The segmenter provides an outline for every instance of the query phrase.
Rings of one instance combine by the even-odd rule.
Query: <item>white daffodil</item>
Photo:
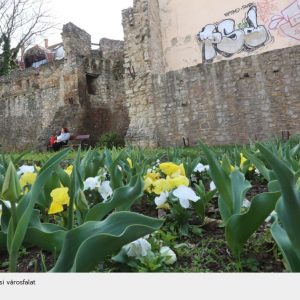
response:
[[[160,207],[167,201],[169,194],[168,192],[163,192],[159,195],[161,196],[155,197],[155,204],[158,206],[156,207]]]
[[[85,191],[86,190],[93,190],[97,188],[99,188],[100,185],[99,176],[95,177],[91,177],[87,178],[84,182],[84,186],[83,190]]]
[[[165,246],[160,249],[160,255],[167,258],[165,261],[166,264],[169,265],[173,264],[175,263],[177,259],[176,255],[169,247]]]
[[[216,189],[216,186],[214,182],[212,181],[211,180],[210,187],[210,191],[212,191]]]
[[[242,202],[242,207],[245,208],[249,208],[251,206],[251,202],[247,199],[244,199],[243,204]]]
[[[209,170],[209,165],[204,165],[200,163],[199,162],[193,171],[194,172],[199,172],[199,173]]]
[[[123,247],[129,257],[136,257],[147,256],[148,252],[151,251],[151,245],[146,239],[142,238],[139,239]]]
[[[105,203],[108,199],[108,198],[112,196],[113,192],[112,187],[111,189],[110,182],[108,181],[103,181],[99,187],[98,190],[100,194],[103,198],[103,199]]]
[[[35,170],[34,166],[24,165],[23,165],[20,167],[19,168],[17,172],[17,175],[20,176],[25,173],[34,173],[35,171]]]
[[[179,199],[180,205],[184,208],[189,208],[190,206],[189,200],[190,201],[196,202],[201,198],[196,195],[196,194],[191,188],[184,186],[179,186],[178,188],[173,191],[173,195]]]

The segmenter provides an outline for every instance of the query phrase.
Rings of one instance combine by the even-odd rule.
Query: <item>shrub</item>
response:
[[[97,144],[98,147],[106,147],[110,149],[111,149],[114,147],[118,148],[119,147],[124,147],[125,145],[125,143],[124,138],[117,133],[115,132],[110,132],[103,134],[99,139],[99,140]]]

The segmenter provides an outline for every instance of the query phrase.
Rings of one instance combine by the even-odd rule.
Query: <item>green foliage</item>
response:
[[[83,272],[92,271],[98,263],[102,261],[109,255],[115,254],[123,246],[160,228],[163,222],[159,220],[133,213],[127,212],[112,213],[106,220],[99,222],[88,222],[68,232],[65,239],[62,251],[52,272]]]
[[[299,163],[295,161],[292,155],[293,153],[294,155],[299,151],[288,151],[283,155],[285,159],[281,160],[277,152],[271,151],[266,147],[262,145],[257,146],[272,167],[278,179],[280,186],[282,195],[276,207],[276,211],[278,215],[278,220],[272,225],[272,234],[279,246],[284,256],[290,271],[300,272],[300,238],[299,234],[300,222],[300,191],[297,182],[299,178],[299,173],[300,167]]]
[[[99,139],[97,146],[101,148],[107,148],[111,149],[114,147],[118,148],[126,146],[125,145],[125,143],[124,138],[117,133],[115,132],[109,132],[104,134],[99,138]]]
[[[201,146],[208,160],[210,167],[210,174],[218,190],[219,196],[219,208],[225,227],[226,232],[225,236],[228,244],[236,257],[239,258],[243,246],[250,237],[259,227],[263,223],[266,218],[274,209],[280,194],[281,193],[263,193],[254,198],[249,209],[246,213],[242,213],[242,206],[246,193],[251,187],[250,183],[246,180],[244,176],[237,168],[230,174],[226,171],[227,167],[226,159],[223,156],[223,168],[216,158],[213,152],[204,145]]]
[[[11,42],[9,38],[4,34],[3,34],[0,39],[0,46],[2,46],[2,50],[0,56],[0,76],[3,75],[8,75],[11,71],[12,69],[16,68],[16,65],[15,60],[18,52],[17,49],[11,49]]]

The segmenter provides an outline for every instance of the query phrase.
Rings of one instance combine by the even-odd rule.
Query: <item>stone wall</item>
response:
[[[200,140],[210,144],[223,144],[248,143],[249,139],[256,140],[263,140],[275,135],[280,136],[282,130],[289,130],[291,134],[300,134],[300,119],[300,45],[245,58],[239,58],[229,61],[225,61],[209,65],[202,64],[177,71],[170,72],[166,74],[153,76],[153,87],[155,102],[156,127],[158,140],[158,146],[183,145],[183,138],[189,139],[190,145],[195,145]]]
[[[137,144],[141,146],[149,147],[153,147],[157,144],[156,119],[154,109],[154,97],[152,89],[152,73],[164,73],[164,66],[160,30],[158,3],[157,1],[139,0],[135,0],[133,7],[123,11],[124,44],[125,68],[125,82],[126,100],[129,111],[130,123],[126,138],[129,143]]]
[[[92,140],[95,144],[98,141],[100,136],[104,133],[113,131],[119,133],[123,138],[126,134],[129,124],[128,110],[126,106],[126,101],[124,85],[124,81],[123,54],[118,56],[116,48],[112,47],[113,51],[103,53],[102,51],[93,51],[92,56],[87,58],[85,64],[88,99],[85,106],[84,127],[92,136]],[[114,57],[114,60],[108,59],[106,57]]]
[[[210,144],[248,143],[250,139],[264,139],[274,135],[280,135],[282,130],[288,130],[292,133],[299,133],[300,127],[298,120],[300,116],[300,76],[300,46],[274,50],[260,54],[223,61],[212,64],[200,64],[175,71],[166,72],[166,66],[162,49],[162,41],[158,0],[135,0],[132,8],[123,11],[123,23],[125,38],[124,42],[125,60],[125,86],[130,122],[126,137],[128,144],[153,147],[160,146],[183,145],[183,138],[188,139],[191,146],[195,145],[200,139]]]
[[[15,71],[8,76],[0,76],[0,142],[2,149],[7,150],[15,149],[19,150],[33,148],[45,149],[50,135],[59,131],[62,126],[68,127],[73,134],[91,134],[91,140],[94,144],[105,131],[116,131],[124,136],[128,127],[128,115],[125,103],[123,57],[121,49],[122,42],[107,40],[105,54],[99,50],[91,50],[90,35],[73,24],[69,23],[63,27],[63,39],[66,56],[64,60],[53,62],[43,65],[37,69],[30,68],[22,71]]]

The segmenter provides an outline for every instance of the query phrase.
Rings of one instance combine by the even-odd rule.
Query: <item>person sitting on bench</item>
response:
[[[63,145],[67,145],[68,142],[70,138],[70,134],[68,129],[65,127],[64,126],[61,130],[60,135],[57,136],[56,141],[53,143],[53,147],[54,151],[58,151]]]

